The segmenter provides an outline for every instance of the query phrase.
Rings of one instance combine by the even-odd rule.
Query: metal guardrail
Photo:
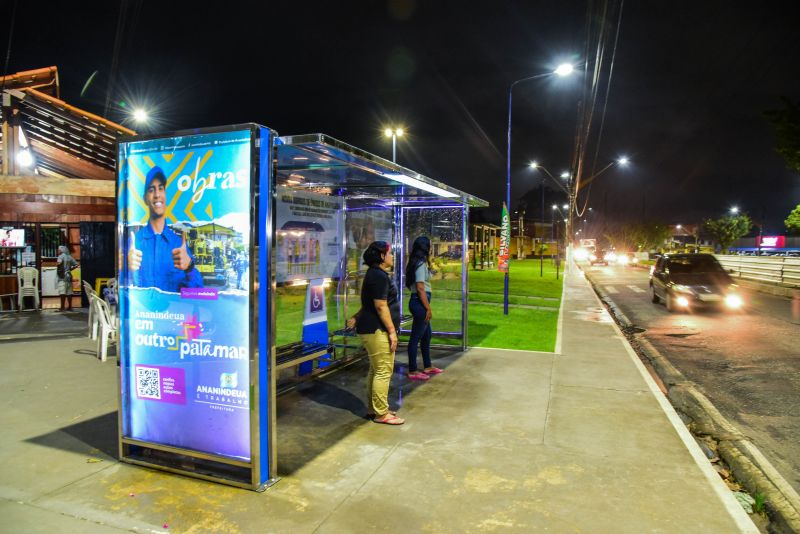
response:
[[[749,280],[765,282],[787,287],[800,287],[800,258],[794,257],[775,257],[728,255],[715,255],[725,269],[731,271],[731,276]]]

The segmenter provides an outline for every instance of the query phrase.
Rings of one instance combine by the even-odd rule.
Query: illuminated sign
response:
[[[785,236],[762,236],[761,241],[759,246],[763,248],[785,248]]]
[[[127,438],[247,461],[251,459],[250,436],[250,309],[249,272],[251,189],[251,131],[243,130],[120,143],[118,235],[122,236],[119,262],[120,352],[122,407],[122,435]]]

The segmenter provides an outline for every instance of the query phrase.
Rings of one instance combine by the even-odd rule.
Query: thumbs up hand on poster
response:
[[[184,271],[190,267],[191,263],[191,259],[188,253],[186,242],[186,236],[183,232],[181,246],[172,250],[172,257],[175,268]]]
[[[135,237],[134,232],[130,231],[129,236],[128,263],[128,269],[131,271],[136,271],[140,268],[142,260],[142,251],[136,248]]]

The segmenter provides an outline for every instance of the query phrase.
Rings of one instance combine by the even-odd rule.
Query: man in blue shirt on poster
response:
[[[179,236],[166,225],[166,177],[161,169],[155,165],[146,175],[144,199],[150,215],[148,224],[135,233],[130,231],[127,261],[131,284],[140,287],[154,287],[171,292],[179,292],[180,288],[203,287],[202,274],[195,268],[192,255],[186,243],[185,233]]]

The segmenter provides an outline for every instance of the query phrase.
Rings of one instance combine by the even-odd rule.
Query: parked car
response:
[[[666,254],[659,258],[651,271],[650,282],[652,302],[657,303],[663,301],[670,312],[685,311],[707,306],[719,306],[731,310],[740,310],[744,303],[738,287],[716,258],[710,254]]]

